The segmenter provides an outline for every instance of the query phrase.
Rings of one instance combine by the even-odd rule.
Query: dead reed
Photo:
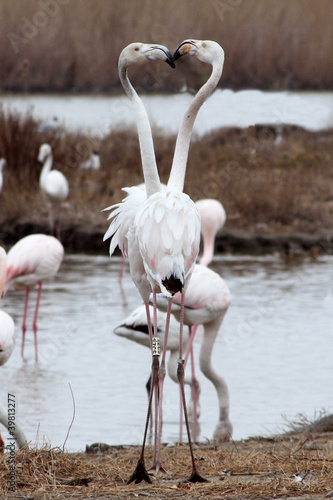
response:
[[[333,230],[333,173],[331,167],[333,155],[333,131],[315,133],[292,127],[277,130],[271,127],[250,127],[244,130],[238,129],[219,130],[193,142],[190,150],[185,190],[194,200],[210,197],[221,200],[228,214],[226,231],[241,230],[291,234],[297,232],[315,233]],[[139,147],[136,133],[129,131],[113,132],[102,140],[80,134],[73,134],[60,129],[50,132],[40,132],[39,124],[30,116],[21,117],[17,115],[0,112],[0,157],[6,157],[8,164],[4,171],[4,184],[0,199],[0,224],[2,228],[28,222],[47,226],[47,208],[39,190],[38,180],[41,168],[37,160],[40,144],[49,142],[54,152],[54,166],[66,175],[70,184],[69,206],[63,208],[59,215],[62,227],[80,228],[85,231],[107,228],[106,214],[101,212],[103,208],[120,201],[124,195],[120,188],[142,182],[142,169],[139,160]],[[164,137],[154,134],[157,159],[162,182],[167,182],[175,141],[174,137]],[[80,163],[88,158],[93,148],[100,151],[101,169],[97,171],[80,170]]]
[[[243,498],[251,499],[280,497],[309,498],[309,494],[323,497],[331,492],[333,483],[333,451],[330,436],[322,433],[307,438],[303,436],[267,440],[258,438],[240,442],[227,443],[217,449],[209,445],[198,445],[195,451],[201,474],[208,479],[209,483],[193,484],[184,482],[190,473],[190,460],[187,446],[172,446],[163,448],[163,463],[169,474],[158,477],[151,486],[145,483],[126,485],[126,481],[135,465],[139,454],[139,448],[134,446],[112,446],[102,453],[93,454],[81,453],[69,454],[57,449],[23,450],[16,453],[16,496],[53,499],[60,498],[79,498],[83,500],[91,498],[110,498],[125,499],[138,496],[146,496],[165,499],[179,497],[186,499],[201,498],[215,499],[222,498],[236,499]],[[8,470],[7,455],[0,456],[0,491],[6,499],[8,492]],[[148,446],[146,455],[147,465],[152,461],[152,449]]]
[[[118,90],[117,59],[122,48],[132,41],[142,41],[164,43],[173,51],[184,38],[215,39],[225,48],[226,60],[221,86],[233,88],[255,87],[265,89],[290,88],[333,88],[331,65],[333,46],[333,32],[331,28],[333,5],[330,0],[278,0],[213,0],[209,2],[201,0],[168,0],[142,0],[138,2],[130,0],[12,0],[2,0],[0,6],[0,90],[29,91],[93,91],[98,92],[113,89]],[[208,70],[191,59],[179,63],[177,71],[164,74],[161,64],[140,73],[140,78],[136,79],[135,69],[132,76],[134,83],[142,84],[146,90],[162,89],[175,90],[187,79],[190,86],[198,86],[206,76]]]

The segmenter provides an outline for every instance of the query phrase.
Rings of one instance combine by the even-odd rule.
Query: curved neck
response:
[[[127,95],[135,107],[137,126],[143,172],[147,196],[148,197],[156,192],[161,190],[161,186],[158,173],[156,162],[153,142],[151,129],[147,113],[141,99],[139,97],[129,80],[128,75],[127,68],[119,64],[119,76],[124,89]]]
[[[181,191],[183,191],[188,155],[192,131],[195,120],[199,110],[202,105],[214,91],[221,76],[223,67],[223,58],[219,58],[214,61],[211,75],[207,82],[201,87],[191,102],[184,116],[178,133],[173,161],[170,175],[168,183],[168,187]]]
[[[52,167],[52,163],[53,159],[52,157],[52,153],[50,152],[46,157],[43,164],[42,170],[40,176],[40,183],[43,183],[46,175],[48,174]]]
[[[207,267],[212,261],[213,260],[214,252],[215,236],[215,232],[213,231],[202,231],[203,248],[203,252],[201,257],[199,263],[200,264]]]
[[[224,313],[213,321],[204,325],[204,337],[202,341],[199,359],[200,359],[200,368],[203,373],[213,384],[216,390],[219,403],[219,410],[220,420],[227,420],[229,413],[229,396],[227,384],[223,377],[218,373],[214,369],[211,362],[212,352],[218,331],[224,317]]]

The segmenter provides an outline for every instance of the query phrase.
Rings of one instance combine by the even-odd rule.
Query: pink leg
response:
[[[24,357],[24,352],[25,336],[27,328],[26,326],[26,322],[28,305],[29,295],[30,290],[27,286],[26,290],[25,303],[24,310],[24,314],[22,326],[22,336],[21,355],[23,359]]]
[[[50,231],[51,235],[54,235],[54,224],[53,209],[51,203],[49,206],[49,217]]]
[[[124,272],[125,264],[125,258],[123,254],[121,258],[121,263],[118,279],[119,283],[123,283],[122,282]]]
[[[162,424],[162,411],[163,389],[165,376],[166,372],[165,365],[165,361],[167,349],[168,336],[170,323],[170,319],[172,304],[172,298],[168,300],[167,316],[166,321],[164,343],[164,347],[158,375],[158,396],[159,400],[158,415],[158,430],[156,447],[157,449],[156,461],[153,465],[153,469],[158,473],[160,471],[165,472],[162,466],[161,461],[161,446]]]
[[[191,367],[192,389],[192,396],[194,409],[194,413],[193,417],[194,419],[193,432],[194,436],[193,437],[194,441],[196,441],[197,433],[197,415],[198,393],[198,382],[195,376],[195,369],[193,349],[193,343],[194,339],[198,326],[199,325],[194,325],[188,329],[190,329],[190,336],[189,341],[186,352],[184,362],[184,368],[185,370],[189,355],[191,355]]]
[[[198,472],[195,461],[191,439],[189,424],[188,419],[185,396],[184,379],[184,361],[182,358],[182,352],[183,330],[184,310],[185,296],[186,295],[182,294],[181,301],[180,329],[180,343],[179,348],[180,358],[178,363],[177,376],[180,386],[182,395],[182,399],[185,421],[190,451],[192,464],[192,472],[190,477],[188,480],[191,482],[207,482]]]
[[[35,362],[39,361],[38,360],[38,353],[37,334],[37,323],[38,313],[40,301],[42,286],[42,282],[40,282],[39,285],[35,311],[33,325],[34,336],[35,356]]]

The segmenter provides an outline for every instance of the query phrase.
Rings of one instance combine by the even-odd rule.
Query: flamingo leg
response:
[[[191,475],[187,481],[194,482],[208,482],[199,473],[196,465],[193,450],[191,439],[188,417],[186,403],[184,381],[184,361],[182,358],[182,351],[183,331],[184,313],[185,295],[182,293],[181,300],[180,330],[180,343],[179,350],[180,358],[178,362],[177,376],[181,390],[184,415],[189,445],[191,457],[192,465],[192,471]]]
[[[159,370],[158,375],[158,394],[159,398],[158,415],[158,428],[157,441],[156,445],[157,451],[156,461],[154,461],[153,468],[156,472],[165,472],[165,470],[162,466],[161,461],[161,447],[162,425],[162,410],[163,390],[165,375],[166,375],[165,362],[167,348],[168,336],[170,324],[170,320],[172,304],[172,297],[168,303],[166,323],[165,329],[164,346]]]
[[[121,285],[122,281],[124,272],[125,264],[125,258],[123,254],[121,257],[121,262],[119,274],[118,279],[118,280]]]
[[[54,222],[53,209],[51,204],[49,204],[49,219],[50,229],[50,233],[53,237],[54,233]]]
[[[149,307],[149,303],[145,303],[148,327],[152,352],[152,367],[151,384],[148,405],[145,427],[143,442],[139,459],[137,463],[136,467],[127,484],[134,482],[137,484],[144,481],[151,483],[151,480],[145,466],[144,459],[144,452],[151,414],[152,400],[154,393],[155,395],[155,409],[156,413],[155,418],[155,442],[156,444],[156,439],[158,415],[157,416],[158,406],[158,388],[159,358],[159,354],[155,354],[154,347],[154,339],[156,338],[153,334]],[[154,334],[157,332],[157,314],[155,322],[155,313],[154,315]],[[156,291],[155,293],[155,306],[156,304]],[[154,449],[154,457],[156,457],[156,452]]]
[[[197,435],[197,416],[198,394],[198,382],[195,376],[195,369],[193,347],[193,343],[196,332],[199,325],[194,325],[189,328],[190,332],[190,336],[184,360],[184,371],[190,354],[191,360],[192,387],[192,394],[194,414],[193,417],[194,420],[193,425],[193,440],[196,441]]]
[[[41,294],[42,288],[42,282],[40,282],[39,285],[35,311],[33,323],[34,340],[35,354],[35,362],[38,362],[38,352],[37,333],[37,322],[39,307]]]
[[[27,314],[29,297],[30,290],[27,286],[26,290],[25,303],[24,309],[24,313],[22,327],[22,335],[21,354],[22,358],[24,358],[24,352],[25,336],[27,328],[26,323]]]

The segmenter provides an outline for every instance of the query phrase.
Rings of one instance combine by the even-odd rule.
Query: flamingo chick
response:
[[[61,243],[55,237],[42,234],[34,234],[25,237],[18,241],[9,251],[7,257],[7,269],[5,287],[5,293],[11,285],[19,289],[25,289],[26,291],[24,314],[22,326],[22,339],[21,354],[23,358],[26,328],[26,321],[30,289],[38,285],[38,292],[34,316],[33,324],[35,351],[35,360],[38,361],[37,334],[37,322],[39,306],[42,288],[42,283],[46,280],[52,279],[57,273],[63,258],[64,253],[64,249]]]
[[[67,199],[69,191],[68,182],[65,176],[59,170],[51,170],[52,168],[53,158],[51,146],[45,143],[40,146],[38,157],[38,161],[44,164],[43,165],[39,180],[41,190],[49,205],[49,217],[51,234],[54,234],[54,222],[52,206],[56,203],[61,203]]]

